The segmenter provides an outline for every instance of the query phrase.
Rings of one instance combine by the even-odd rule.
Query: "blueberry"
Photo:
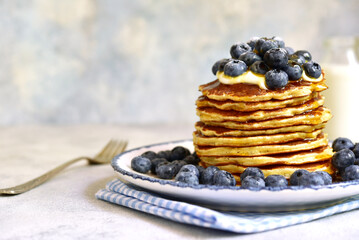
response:
[[[300,182],[300,186],[307,186],[305,187],[312,186],[320,186],[325,185],[324,179],[323,179],[322,175],[316,172],[311,172],[307,175],[304,175],[304,176],[302,180],[304,181]]]
[[[262,45],[266,40],[267,39],[261,38],[257,40],[254,45],[254,49],[258,52],[256,53],[259,53]]]
[[[342,149],[352,149],[354,148],[354,144],[351,140],[347,138],[339,137],[333,141],[332,147],[334,152],[340,151]]]
[[[355,144],[352,150],[355,155],[356,158],[359,158],[359,143],[355,143]]]
[[[185,158],[187,156],[191,154],[189,150],[188,149],[181,146],[178,146],[174,148],[171,151],[170,157],[170,161],[177,160],[181,160]]]
[[[234,186],[236,185],[236,181],[232,174],[224,170],[219,170],[215,172],[213,178],[213,184],[219,186]]]
[[[288,183],[287,179],[284,176],[280,175],[270,175],[265,178],[265,186],[269,187],[282,189],[287,187]]]
[[[181,182],[193,185],[197,185],[199,184],[199,180],[197,175],[192,172],[181,172],[181,171],[176,175],[175,180]]]
[[[212,67],[212,72],[215,76],[216,75],[218,70],[219,70],[219,66],[222,60],[219,60],[215,62]]]
[[[261,169],[254,167],[247,167],[244,171],[240,176],[241,181],[246,177],[248,176],[259,177],[263,179],[264,179],[264,175],[262,171],[261,170]]]
[[[294,53],[294,54],[298,56],[300,56],[304,58],[305,62],[308,62],[312,60],[312,56],[311,55],[308,51],[304,50],[299,50]]]
[[[282,38],[275,36],[276,37],[272,37],[272,38],[277,44],[279,48],[284,48],[285,47],[285,43]]]
[[[182,166],[180,170],[178,171],[181,172],[190,172],[194,173],[198,178],[199,176],[199,171],[196,166],[191,164],[187,164],[187,165]]]
[[[279,47],[277,42],[273,40],[265,40],[261,45],[259,52],[260,57],[261,56],[264,56],[266,52],[270,50],[270,49],[277,48]]]
[[[250,70],[255,73],[261,74],[265,74],[271,69],[263,62],[265,61],[257,61],[255,62],[250,66]]]
[[[237,43],[233,45],[232,45],[230,49],[230,54],[234,59],[238,59],[241,54],[245,52],[250,51],[252,50],[250,46],[246,43]]]
[[[203,172],[200,178],[200,183],[204,184],[213,185],[213,177],[215,173],[215,172],[219,171],[219,168],[215,166],[208,166]]]
[[[186,156],[183,160],[188,164],[190,164],[197,165],[199,163],[200,159],[197,157],[196,159],[196,157],[192,155],[190,155]]]
[[[132,169],[138,172],[143,173],[147,173],[151,168],[151,160],[149,158],[141,156],[136,156],[138,157],[134,157],[131,161],[131,165]]]
[[[233,59],[222,59],[216,62],[218,62],[218,69],[215,68],[214,70],[212,66],[212,73],[215,69],[216,71],[215,76],[217,72],[217,71],[222,72],[224,71],[224,67],[228,62],[232,60]],[[216,64],[215,62],[214,67]]]
[[[305,60],[303,56],[299,56],[294,54],[290,54],[292,55],[289,55],[288,59],[293,62],[301,66],[305,63]]]
[[[295,53],[294,52],[293,48],[289,47],[284,47],[284,48],[287,52],[290,56],[291,55]]]
[[[247,66],[251,66],[254,62],[259,61],[263,60],[262,59],[260,56],[253,52],[244,52],[244,53],[240,55],[239,60],[244,61]]]
[[[147,151],[143,153],[142,152],[141,156],[145,157],[151,160],[157,157],[157,154],[155,152],[151,151]]]
[[[315,78],[319,78],[322,72],[321,73],[321,68],[319,64],[315,62],[307,62],[303,64],[303,68],[306,74],[311,77]]]
[[[156,169],[159,164],[166,164],[168,163],[167,159],[163,158],[155,158],[151,160],[151,172],[154,174],[156,174]]]
[[[321,175],[322,179],[323,177],[324,183],[325,185],[332,184],[332,178],[330,174],[324,171],[315,171],[315,173]]]
[[[228,76],[234,77],[238,76],[242,74],[247,70],[247,66],[243,61],[239,60],[232,60],[225,65],[224,70],[224,74]]]
[[[259,190],[265,187],[265,180],[264,182],[263,178],[256,176],[248,176],[241,180],[241,187],[245,189],[254,190]]]
[[[197,165],[195,165],[199,172],[199,178],[201,178],[201,176],[202,176],[205,169],[204,167]]]
[[[294,62],[290,60],[289,60],[287,65],[282,69],[287,73],[289,81],[290,80],[297,80],[301,78],[303,70],[299,65]]]
[[[345,181],[354,180],[358,180],[359,178],[359,166],[355,165],[351,165],[351,166],[346,167],[343,174],[342,175],[342,179]]]
[[[339,151],[334,153],[333,157],[332,158],[332,162],[333,166],[339,170],[343,170],[347,167],[354,164],[355,158],[355,156],[353,152],[349,149],[342,149]]]
[[[287,73],[282,70],[277,69],[273,69],[273,70],[268,71],[265,75],[266,84],[268,88],[272,90],[279,89],[285,87],[288,83],[288,77]]]
[[[167,163],[169,164],[161,164],[157,166],[156,171],[158,177],[162,179],[170,179],[174,178],[177,173],[177,169],[178,170],[176,165],[171,163]]]
[[[170,163],[174,164],[176,167],[176,175],[182,167],[188,163],[183,160],[175,160]]]
[[[251,48],[253,51],[255,49],[255,45],[258,40],[261,38],[258,37],[252,37],[247,43]]]
[[[283,48],[272,48],[265,53],[263,59],[264,61],[269,67],[274,68],[282,68],[286,66],[288,62],[288,55],[287,51]]]
[[[309,175],[309,171],[308,171],[304,169],[298,169],[300,170],[296,170],[290,177],[290,179],[289,181],[292,186],[296,186],[303,185],[304,180],[304,176]]]
[[[168,160],[170,159],[171,152],[170,150],[166,150],[164,151],[160,151],[157,153],[157,157],[160,158],[164,158]]]

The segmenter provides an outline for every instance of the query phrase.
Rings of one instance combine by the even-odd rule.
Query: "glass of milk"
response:
[[[324,131],[328,133],[329,140],[333,140],[338,137],[345,137],[349,138],[354,142],[359,142],[359,58],[359,37],[336,37],[325,40],[326,55],[324,60],[321,65],[325,73],[326,83],[329,88],[322,93],[325,97],[325,106],[329,108],[332,112],[333,118],[328,123]]]

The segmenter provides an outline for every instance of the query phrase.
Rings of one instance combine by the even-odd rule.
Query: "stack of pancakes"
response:
[[[199,90],[203,93],[196,102],[198,115],[201,120],[195,124],[196,130],[193,135],[194,146],[197,154],[201,159],[200,163],[203,167],[216,166],[233,174],[237,181],[240,181],[239,175],[248,167],[258,167],[263,171],[264,175],[279,174],[288,178],[295,170],[304,169],[311,171],[321,170],[332,174],[331,159],[333,153],[331,148],[328,144],[327,136],[322,131],[326,123],[331,117],[330,111],[323,106],[325,98],[319,93],[327,88],[324,77],[321,82],[311,82],[303,80],[289,82],[284,88],[277,90],[264,90],[253,84],[240,83],[231,85],[221,83],[217,80],[200,86]]]

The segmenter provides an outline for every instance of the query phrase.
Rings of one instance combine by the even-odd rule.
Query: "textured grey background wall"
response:
[[[194,102],[198,95],[197,88],[199,84],[213,80],[210,68],[216,60],[229,56],[229,48],[234,42],[247,40],[253,36],[281,36],[287,44],[297,49],[309,49],[319,62],[323,57],[323,40],[331,36],[359,35],[359,1],[355,0],[296,0],[292,1],[228,0],[184,0],[178,1],[158,0],[108,1],[82,0],[43,0],[23,1],[9,0],[0,2],[0,125],[55,123],[136,123],[191,122],[196,120]]]

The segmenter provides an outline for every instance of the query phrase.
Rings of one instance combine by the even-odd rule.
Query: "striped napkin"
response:
[[[215,211],[207,208],[183,202],[170,200],[163,198],[157,195],[140,190],[132,186],[126,184],[115,178],[107,184],[105,189],[100,190],[95,194],[98,199],[106,201],[141,211],[178,222],[209,228],[217,229],[239,233],[253,233],[271,230],[306,222],[332,215],[338,213],[344,212],[359,208],[359,196],[352,197],[334,205],[309,210],[286,212],[264,213],[230,212]]]

